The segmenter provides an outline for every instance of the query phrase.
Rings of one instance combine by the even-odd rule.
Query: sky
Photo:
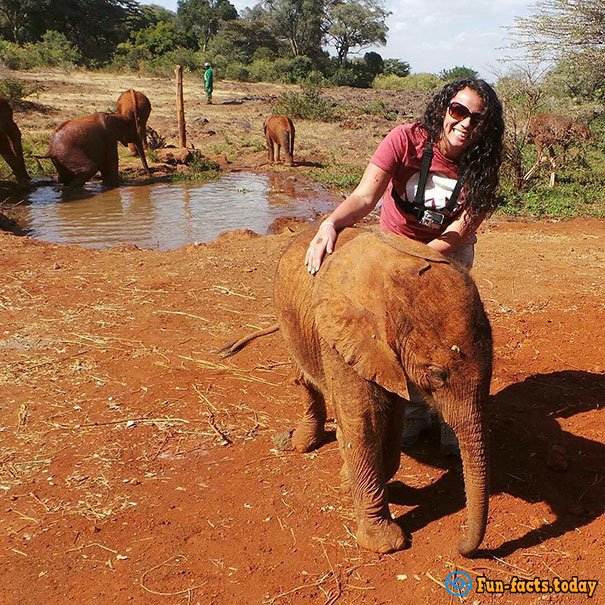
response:
[[[359,56],[369,51],[376,51],[383,59],[394,58],[409,62],[413,73],[428,72],[433,73],[459,66],[464,66],[474,69],[485,79],[492,80],[509,70],[498,59],[511,54],[511,50],[503,50],[508,44],[508,33],[505,28],[513,24],[515,17],[526,16],[533,12],[534,1],[530,0],[386,0],[385,7],[392,12],[387,21],[389,29],[386,45],[364,49]],[[145,0],[141,3],[154,3],[176,11],[177,0]],[[247,6],[255,6],[257,0],[231,0],[239,12]]]

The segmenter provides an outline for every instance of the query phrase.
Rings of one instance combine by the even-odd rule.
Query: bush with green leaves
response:
[[[478,72],[471,68],[464,66],[458,66],[450,69],[443,70],[439,73],[439,77],[442,81],[447,82],[452,82],[464,78],[478,78]]]
[[[250,73],[249,66],[241,62],[232,62],[227,65],[224,69],[224,77],[228,79],[240,81],[249,81],[250,77]]]
[[[291,59],[279,58],[274,61],[265,59],[258,59],[253,61],[249,67],[249,75],[250,81],[259,82],[279,82],[288,83]]]
[[[29,96],[42,90],[41,86],[37,84],[29,84],[21,80],[9,77],[0,79],[0,95],[6,98],[11,102],[17,103],[23,100]]]
[[[22,46],[0,39],[0,60],[6,67],[16,70],[25,70],[37,67],[56,66],[65,68],[81,64],[83,60],[82,56],[76,47],[67,39],[65,35],[56,31],[49,30],[42,37],[41,41],[33,44],[28,42]]]
[[[284,114],[294,118],[306,119],[324,121],[333,121],[336,117],[333,102],[321,96],[321,88],[317,83],[312,80],[306,80],[301,87],[302,93],[291,91],[280,94],[273,107],[274,114]]]
[[[56,31],[48,30],[42,37],[41,41],[34,45],[38,56],[38,65],[43,66],[57,66],[64,67],[73,66],[83,63],[82,55],[75,45],[70,42],[64,34]]]
[[[392,75],[401,77],[405,77],[409,75],[411,70],[410,64],[408,62],[397,59],[385,59],[383,62],[383,67],[382,72],[385,76]]]
[[[141,64],[141,70],[148,75],[159,77],[174,77],[175,65],[182,65],[185,72],[195,72],[200,69],[203,62],[201,57],[198,52],[185,48],[177,48],[177,49],[160,56],[154,58]]]

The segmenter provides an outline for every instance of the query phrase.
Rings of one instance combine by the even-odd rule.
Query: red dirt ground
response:
[[[0,602],[8,604],[121,603],[238,603],[403,604],[455,602],[440,584],[453,568],[507,582],[512,578],[593,578],[600,581],[592,602],[604,602],[604,476],[605,461],[603,395],[605,391],[604,224],[594,220],[527,223],[491,219],[481,230],[474,274],[495,331],[495,369],[491,399],[493,484],[488,530],[480,556],[468,561],[455,553],[465,516],[459,460],[441,456],[437,443],[427,440],[402,455],[402,464],[391,491],[391,512],[413,540],[410,549],[384,557],[357,548],[350,499],[338,492],[339,455],[334,440],[309,455],[278,451],[271,438],[294,425],[300,412],[292,364],[278,333],[261,339],[230,360],[219,359],[215,349],[241,335],[273,323],[272,278],[278,257],[299,224],[263,238],[247,232],[225,234],[212,244],[161,252],[125,247],[101,251],[48,244],[0,232],[2,338],[0,342],[0,523]],[[581,595],[482,595],[473,590],[464,600],[469,603],[578,603],[587,599]]]

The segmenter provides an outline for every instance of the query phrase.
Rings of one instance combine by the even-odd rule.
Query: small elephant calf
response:
[[[280,161],[280,151],[283,146],[285,156],[285,163],[288,167],[294,165],[293,155],[295,135],[295,130],[294,125],[291,119],[284,115],[276,115],[267,119],[264,124],[264,129],[268,152],[268,159],[273,164]],[[274,148],[275,144],[277,147],[277,154],[275,159]]]

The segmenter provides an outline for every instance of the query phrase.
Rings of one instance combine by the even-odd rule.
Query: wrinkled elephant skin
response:
[[[279,327],[299,372],[299,382],[304,386],[304,414],[291,439],[295,449],[304,453],[322,444],[327,402],[333,406],[338,425],[337,437],[343,462],[341,476],[344,485],[352,494],[359,545],[382,554],[402,549],[407,544],[402,529],[393,521],[388,508],[386,485],[399,468],[402,424],[402,400],[408,398],[408,381],[421,391],[426,401],[440,412],[459,438],[467,501],[467,528],[457,550],[467,557],[479,547],[485,532],[488,507],[488,434],[485,411],[491,377],[492,351],[491,329],[476,288],[468,273],[425,245],[403,237],[359,229],[345,229],[338,237],[336,250],[328,256],[315,278],[304,269],[305,252],[317,229],[313,227],[296,237],[279,261],[275,284],[275,301]]]
[[[125,117],[110,113],[99,112],[65,122],[56,129],[51,138],[47,155],[54,163],[61,183],[71,187],[80,187],[98,172],[102,175],[103,183],[110,187],[119,186],[119,178],[117,143],[127,144],[133,142],[139,152],[144,168],[149,172],[142,144],[133,122]]]
[[[148,97],[142,93],[133,89],[129,89],[121,94],[118,99],[116,113],[128,118],[134,122],[144,149],[148,149],[146,130],[146,125],[152,109],[150,101]],[[139,155],[133,142],[128,144],[129,148],[133,156]]]
[[[13,119],[13,112],[6,98],[0,96],[0,153],[11,169],[17,180],[21,184],[27,184],[30,179],[25,165],[20,131]]]
[[[294,163],[293,155],[294,151],[295,129],[292,120],[288,117],[284,115],[278,115],[268,118],[264,124],[264,129],[268,153],[268,159],[273,164],[280,161],[280,151],[283,147],[285,158],[285,164],[292,167]],[[275,154],[275,145],[278,151]]]

